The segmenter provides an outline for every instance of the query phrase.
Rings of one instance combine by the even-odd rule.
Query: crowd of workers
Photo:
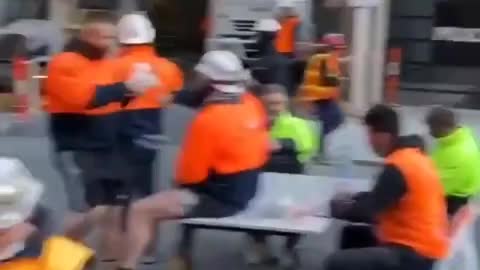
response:
[[[94,228],[101,231],[95,261],[114,263],[122,270],[136,269],[142,263],[154,263],[149,256],[155,253],[156,228],[162,221],[192,217],[227,217],[243,211],[255,195],[259,176],[263,171],[297,174],[304,173],[306,163],[323,150],[322,142],[345,121],[338,105],[340,68],[338,61],[322,49],[308,60],[303,82],[296,87],[289,78],[292,73],[288,67],[294,50],[285,35],[292,34],[300,22],[295,16],[287,15],[278,20],[263,19],[257,27],[260,52],[259,60],[244,63],[229,51],[211,51],[203,55],[196,67],[192,82],[185,86],[182,71],[172,62],[156,55],[153,45],[155,32],[149,20],[142,15],[130,14],[122,17],[116,27],[111,17],[99,16],[89,18],[78,37],[72,39],[50,63],[45,87],[46,109],[50,115],[50,130],[55,163],[64,180],[69,212],[65,219],[63,238],[52,238],[44,242],[44,248],[80,250],[83,255],[71,260],[57,259],[48,252],[50,259],[67,263],[59,268],[48,269],[36,259],[38,252],[15,252],[0,258],[3,269],[71,270],[84,268],[92,251],[81,245]],[[337,194],[330,202],[331,217],[369,225],[348,225],[343,229],[339,250],[328,256],[324,268],[328,270],[373,269],[385,270],[394,269],[431,270],[435,262],[446,257],[449,251],[449,219],[480,190],[480,156],[473,132],[459,125],[453,112],[447,108],[437,107],[431,110],[426,122],[437,141],[430,158],[421,136],[401,136],[398,115],[392,108],[379,104],[370,109],[364,119],[371,145],[378,155],[386,159],[372,191],[353,194]],[[157,192],[153,190],[153,164],[162,133],[161,112],[172,102],[198,110],[187,131],[175,167],[175,189]],[[32,217],[7,228],[0,227],[0,255],[13,244],[22,243],[29,251],[31,239],[41,244],[37,231],[42,230],[45,213],[37,211]],[[171,260],[171,269],[188,269],[191,265],[192,230],[184,227],[176,255]],[[252,246],[247,258],[250,263],[263,263],[271,260],[266,245],[266,234],[250,234]],[[299,237],[288,237],[283,258],[284,267],[294,268],[298,259],[295,247]],[[317,115],[323,124],[321,135],[313,122],[291,111],[296,104],[308,109],[308,114]],[[119,46],[115,53],[110,49],[118,38]],[[316,209],[308,209],[300,215],[313,215]],[[292,97],[292,88],[299,88],[298,92]]]

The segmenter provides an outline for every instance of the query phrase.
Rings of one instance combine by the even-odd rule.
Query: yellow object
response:
[[[3,263],[1,263],[0,268],[0,270],[43,270],[41,262],[37,259],[20,259],[22,260],[17,260],[9,262]]]
[[[44,267],[42,270],[83,270],[88,262],[94,255],[94,251],[91,249],[83,245],[63,237],[53,237],[48,239],[44,245],[43,252],[40,259]]]
[[[339,97],[340,93],[338,86],[331,86],[325,81],[325,77],[334,77],[338,78],[340,75],[340,67],[338,57],[334,54],[314,54],[309,60],[304,75],[304,79],[299,91],[299,101],[315,101],[320,100],[335,99]]]
[[[0,266],[0,270],[83,270],[88,262],[93,257],[94,251],[81,244],[75,242],[63,237],[52,237],[46,241],[41,257],[36,259],[20,259],[9,262],[3,263]]]

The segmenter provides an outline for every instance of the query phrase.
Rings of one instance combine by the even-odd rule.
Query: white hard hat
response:
[[[227,93],[241,93],[245,91],[245,86],[244,84],[247,78],[247,75],[240,60],[236,55],[229,51],[216,50],[205,53],[200,60],[199,64],[195,68],[196,71],[206,76],[213,81],[214,81],[212,86],[219,91]]]
[[[295,3],[294,0],[277,0],[276,6],[278,7],[276,8],[293,8],[295,7]]]
[[[8,158],[0,158],[0,229],[6,229],[23,222],[29,218],[33,212],[43,192],[43,185],[36,179],[35,179],[25,167],[22,162],[16,159]]]
[[[122,44],[145,44],[152,43],[155,38],[155,30],[150,20],[146,16],[138,14],[128,14],[123,16],[120,20],[118,24],[118,32],[119,42]]]
[[[277,20],[273,19],[263,19],[258,22],[257,23],[254,29],[255,31],[260,32],[276,32],[280,30],[281,29],[281,25],[279,24]]]

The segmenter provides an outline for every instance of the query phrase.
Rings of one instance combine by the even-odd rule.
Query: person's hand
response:
[[[337,218],[342,218],[347,210],[353,205],[355,201],[353,198],[353,194],[351,193],[337,193],[330,202],[330,208],[331,216]]]
[[[146,63],[138,63],[133,66],[133,70],[132,74],[129,79],[125,83],[125,84],[129,91],[134,95],[142,95],[146,90],[156,86],[160,83],[158,78],[152,71],[152,69],[150,65]]]

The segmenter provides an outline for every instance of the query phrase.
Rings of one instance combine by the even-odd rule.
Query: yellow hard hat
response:
[[[94,256],[94,251],[91,249],[81,244],[63,237],[54,236],[48,239],[44,245],[43,251],[40,260],[42,261],[45,270],[83,270],[88,262]]]

